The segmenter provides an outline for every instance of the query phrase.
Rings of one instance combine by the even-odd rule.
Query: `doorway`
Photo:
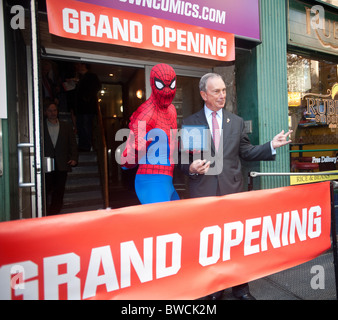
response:
[[[101,89],[98,93],[98,99],[102,116],[102,121],[107,148],[109,207],[116,208],[139,204],[134,188],[134,181],[137,169],[124,171],[120,167],[115,160],[115,151],[123,143],[115,140],[116,131],[128,127],[130,116],[150,95],[149,88],[149,71],[153,66],[131,66],[100,63],[88,61],[91,72],[97,75],[101,83]],[[102,176],[99,184],[93,180],[95,160],[98,164],[98,175],[101,170],[99,157],[90,158],[88,154],[81,162],[81,152],[80,154],[79,168],[75,168],[69,178],[80,181],[82,185],[77,187],[82,193],[79,197],[78,205],[75,196],[74,181],[72,186],[66,188],[64,208],[62,213],[82,211],[86,209],[92,210],[104,207],[102,198],[96,197],[96,204],[93,198],[94,196],[93,188],[102,190]],[[201,71],[198,75],[194,74],[188,69],[175,68],[177,75],[177,88],[175,98],[173,102],[177,111],[177,125],[180,130],[184,118],[201,109],[203,105],[198,88],[200,76],[205,71]],[[76,61],[67,61],[60,59],[46,59],[54,67],[51,76],[59,87],[57,91],[60,102],[60,118],[64,121],[72,122],[72,106],[75,102],[76,86],[66,87],[65,81],[76,76]],[[175,168],[174,177],[174,185],[181,198],[188,198],[187,179],[178,168]],[[86,182],[81,175],[80,168],[92,174],[92,180]],[[83,162],[90,164],[91,168],[83,169]]]
[[[101,89],[98,94],[99,101],[108,153],[108,173],[109,207],[116,208],[139,204],[134,188],[134,181],[137,169],[123,171],[115,160],[115,151],[123,142],[114,140],[117,131],[124,128],[128,128],[129,120],[133,112],[150,96],[149,87],[149,74],[152,66],[131,66],[89,62],[91,71],[97,75],[101,83]],[[175,98],[173,102],[177,111],[177,121],[178,129],[181,128],[183,118],[198,111],[203,105],[199,92],[198,86],[201,72],[197,76],[188,69],[175,68],[177,75],[177,88]],[[62,79],[58,80],[63,83],[66,77],[72,76],[69,70],[74,70],[74,65],[77,62],[57,60],[49,60],[58,70],[54,71]],[[181,198],[183,199],[188,197],[187,180],[178,168],[175,168],[174,177],[174,184]],[[73,89],[63,93],[69,98],[60,97],[63,102],[60,114],[64,120],[71,121],[71,111],[70,105],[74,96]],[[77,206],[64,204],[69,207],[64,212],[74,212],[83,210],[83,202]],[[94,196],[92,192],[91,194],[85,194],[79,199],[86,199]],[[84,181],[81,189],[85,191],[89,191],[90,187],[85,188]],[[69,196],[66,189],[65,199],[69,202]],[[91,203],[90,209],[95,209]],[[80,162],[78,166],[83,166]],[[73,203],[75,199],[70,199]],[[84,160],[88,162],[88,158]]]
[[[68,175],[66,183],[63,205],[61,213],[68,213],[100,209],[107,207],[115,208],[129,205],[138,204],[131,183],[133,171],[126,177],[119,172],[119,167],[112,157],[118,145],[114,138],[117,130],[128,127],[128,122],[131,115],[141,103],[145,101],[145,77],[144,68],[90,62],[86,64],[92,74],[96,75],[100,83],[100,88],[97,93],[99,111],[93,122],[92,149],[87,151],[79,150],[79,159],[78,164]],[[78,140],[78,134],[76,130],[77,118],[77,102],[79,98],[78,84],[81,77],[78,73],[79,62],[65,59],[42,59],[41,63],[42,77],[41,88],[44,96],[53,94],[53,99],[57,99],[59,110],[59,120],[72,123]]]
[[[149,71],[153,66],[129,62],[114,64],[113,61],[105,61],[87,58],[85,62],[90,65],[91,71],[97,75],[101,83],[101,89],[98,94],[102,115],[102,119],[108,152],[108,171],[109,207],[116,208],[139,204],[134,189],[134,181],[136,170],[122,171],[115,160],[115,150],[121,145],[121,141],[114,141],[115,134],[120,129],[128,127],[130,116],[146,99],[150,95],[149,88]],[[64,56],[52,57],[42,56],[40,63],[41,73],[45,72],[55,87],[54,89],[59,103],[59,116],[61,120],[74,123],[72,107],[76,99],[76,85],[66,80],[76,78],[76,65],[80,62],[73,57]],[[81,179],[85,176],[92,178],[96,175],[100,175],[100,167],[97,174],[91,171],[95,165],[99,165],[99,159],[95,157],[91,159],[85,157],[74,171],[68,178],[69,182],[73,178],[80,184],[79,189],[83,193],[77,196],[78,202],[75,197],[77,186],[71,185],[66,187],[64,202],[64,207],[61,213],[68,213],[105,208],[102,192],[102,182],[97,183],[92,179],[88,185]],[[190,68],[174,67],[177,74],[177,93],[173,103],[176,107],[178,116],[178,128],[180,128],[183,118],[199,110],[202,106],[198,86],[200,76],[205,73],[205,69],[197,70],[190,70]],[[174,184],[182,199],[187,198],[187,180],[177,168],[174,174]],[[39,87],[45,97],[47,92],[42,80]],[[24,194],[30,194],[33,204],[34,189],[29,192],[27,188]],[[32,211],[31,217],[35,216],[33,206],[30,206]],[[93,189],[101,196],[94,197]],[[85,169],[84,164],[88,165]],[[29,213],[24,214],[28,217]],[[41,142],[43,146],[43,137]],[[43,167],[43,176],[45,172]]]

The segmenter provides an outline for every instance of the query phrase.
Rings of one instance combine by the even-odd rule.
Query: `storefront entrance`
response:
[[[34,2],[30,1],[31,5],[24,5],[27,18],[24,30],[7,27],[6,32],[7,40],[8,70],[14,70],[7,74],[9,91],[8,120],[9,170],[5,170],[4,183],[9,186],[6,198],[10,211],[4,220],[41,217],[46,215],[45,174],[51,169],[51,163],[44,158],[43,100],[50,92],[45,77],[50,77],[56,86],[54,94],[58,96],[60,119],[74,124],[72,100],[74,93],[74,84],[66,80],[75,77],[77,64],[85,63],[91,66],[91,71],[97,74],[101,82],[101,90],[98,95],[102,117],[98,117],[95,129],[97,133],[96,140],[100,154],[81,154],[79,165],[68,175],[67,182],[72,182],[66,189],[64,200],[65,204],[62,213],[67,213],[109,207],[115,208],[139,204],[133,190],[133,179],[135,172],[131,171],[126,175],[115,162],[114,152],[122,142],[115,139],[117,130],[128,127],[129,118],[135,109],[151,95],[149,77],[151,69],[156,63],[167,63],[173,67],[177,75],[177,94],[173,103],[177,109],[179,129],[183,118],[199,110],[202,106],[198,85],[201,76],[213,70],[224,75],[229,72],[233,83],[232,61],[224,63],[210,57],[182,55],[169,52],[155,51],[145,49],[60,37],[50,33],[45,5],[41,2],[37,8],[33,7]],[[186,179],[180,171],[176,169],[174,177],[174,184],[181,198],[187,198]],[[11,4],[7,3],[6,7],[8,27],[13,16],[10,12]],[[85,183],[82,176],[92,179]],[[79,189],[80,196],[74,197]]]
[[[68,175],[64,199],[64,205],[61,213],[67,213],[98,209],[106,207],[116,208],[139,204],[138,200],[134,191],[134,181],[136,170],[122,171],[115,159],[115,151],[123,142],[114,139],[119,129],[128,128],[130,116],[151,94],[149,76],[152,65],[137,64],[137,61],[121,63],[117,65],[112,62],[96,63],[105,57],[95,57],[87,58],[85,62],[92,73],[96,74],[102,86],[98,93],[99,113],[94,121],[93,146],[91,152],[79,152],[79,164]],[[51,55],[42,57],[41,64],[41,70],[44,79],[48,77],[48,83],[53,86],[52,90],[46,90],[45,81],[41,81],[41,89],[44,96],[53,93],[58,102],[59,108],[59,117],[61,121],[67,121],[76,127],[76,117],[77,83],[79,76],[77,72],[79,62],[66,55],[56,57]],[[192,68],[186,69],[175,66],[175,70],[177,74],[177,93],[173,102],[177,111],[177,124],[180,129],[183,118],[199,110],[202,106],[198,85],[200,76],[206,73],[205,69],[197,70]],[[174,184],[181,198],[188,197],[186,185],[186,179],[177,168],[174,174]]]

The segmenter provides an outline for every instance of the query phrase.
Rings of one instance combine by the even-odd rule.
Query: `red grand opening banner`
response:
[[[110,210],[103,210],[0,223],[0,299],[191,299],[195,299],[217,291],[272,274],[311,260],[330,248],[330,182],[248,192],[220,197],[212,197],[136,206]]]
[[[47,0],[47,7],[49,32],[57,36],[79,40],[97,42],[172,53],[199,57],[223,61],[231,61],[235,60],[235,42],[234,34],[187,24],[115,9],[73,0]]]

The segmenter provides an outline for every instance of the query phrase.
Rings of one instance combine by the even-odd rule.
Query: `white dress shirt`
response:
[[[49,134],[53,144],[54,148],[55,148],[59,133],[59,129],[60,127],[59,122],[58,120],[56,124],[51,123],[48,119],[47,121],[47,125]]]

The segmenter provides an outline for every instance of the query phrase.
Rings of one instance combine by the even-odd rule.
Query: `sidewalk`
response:
[[[290,269],[253,281],[249,283],[251,294],[258,300],[336,300],[335,273],[334,272],[333,255],[332,250],[330,250],[313,260]],[[324,289],[313,289],[311,286],[311,280],[319,273],[315,269],[311,274],[311,269],[315,266],[322,266],[324,269],[324,278],[325,284]],[[337,239],[338,237],[338,191],[335,194],[335,201],[336,207],[335,211],[336,229]],[[227,300],[235,300],[230,289],[226,289],[223,294],[222,299]]]
[[[249,283],[251,294],[258,300],[336,300],[335,277],[334,273],[333,258],[332,252],[330,251],[320,256],[315,259],[303,264],[287,270],[259,279]],[[311,273],[311,268],[317,265],[324,267],[324,277],[325,285],[324,289],[312,289],[311,284],[311,279],[317,275],[318,271]],[[222,300],[236,300],[232,294],[231,289],[226,289],[223,294]]]
[[[249,285],[251,294],[258,300],[337,300],[336,294],[335,277],[333,259],[333,254],[332,249],[312,260],[300,265],[260,279],[250,282]],[[324,289],[313,289],[311,286],[311,280],[318,275],[318,269],[315,268],[311,274],[311,269],[315,266],[319,266],[323,267],[324,272]],[[232,288],[224,290],[220,300],[237,300],[232,294]],[[338,238],[338,193],[335,193],[335,202],[336,206],[335,213],[336,228],[337,240]]]

